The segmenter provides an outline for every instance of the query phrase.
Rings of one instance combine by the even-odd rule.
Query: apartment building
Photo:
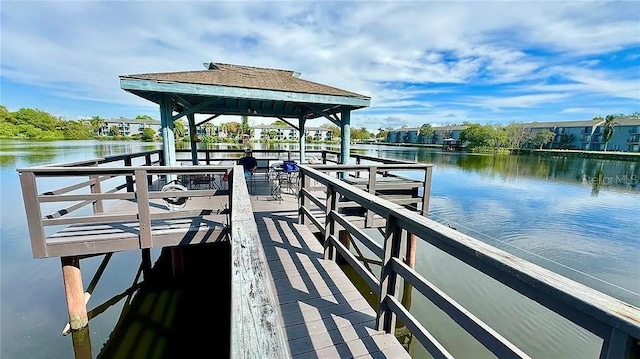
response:
[[[114,127],[118,128],[120,135],[129,136],[137,134],[141,134],[144,128],[151,128],[158,134],[161,127],[160,121],[154,120],[128,119],[126,118],[119,118],[115,119],[105,119],[103,124],[97,134],[101,136],[106,136],[110,135],[110,128]]]
[[[603,138],[604,126],[604,120],[572,121],[540,122],[520,123],[532,135],[544,130],[549,130],[555,134],[554,139],[542,148],[557,149],[573,149],[601,151],[605,149],[605,143]],[[460,144],[460,134],[467,126],[442,126],[433,128],[433,135],[419,136],[419,128],[402,128],[388,131],[386,141],[392,143],[403,143],[454,144]],[[640,119],[616,119],[613,134],[606,146],[606,151],[640,152]]]

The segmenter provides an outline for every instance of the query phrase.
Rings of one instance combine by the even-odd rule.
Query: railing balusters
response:
[[[102,193],[101,186],[100,175],[92,175],[91,174],[90,179],[95,182],[91,186],[90,184],[90,189],[91,193],[95,193],[97,194]],[[102,199],[98,199],[93,202],[92,208],[93,206],[93,213],[102,213],[104,212],[103,203]]]
[[[38,193],[36,177],[34,173],[29,171],[20,172],[19,175],[26,215],[28,219],[28,226],[31,242],[33,257],[44,257],[47,255],[44,230],[42,223],[42,217],[40,205],[38,198]]]
[[[151,225],[150,205],[149,200],[148,186],[145,185],[147,173],[145,170],[135,170],[135,176],[137,185],[136,188],[136,195],[139,219],[139,228],[140,248],[152,248],[153,244],[152,242]]]
[[[394,312],[390,310],[386,300],[387,296],[397,297],[398,291],[398,279],[397,273],[392,269],[391,258],[399,258],[400,254],[402,232],[402,228],[398,226],[397,219],[391,215],[387,217],[387,223],[385,231],[384,246],[384,256],[382,259],[382,265],[380,279],[380,287],[378,313],[376,325],[378,330],[382,330],[388,333],[393,333],[395,328],[396,316]]]
[[[331,215],[331,211],[338,211],[338,204],[339,196],[334,187],[329,185],[327,188],[326,209],[325,222],[324,249],[324,258],[327,259],[334,260],[335,255],[335,251],[332,246],[329,240],[329,236],[333,236],[337,238],[337,230],[335,221]]]
[[[376,183],[377,167],[372,165],[369,169],[369,175],[367,187],[368,192],[375,195],[376,187]],[[373,220],[374,212],[370,209],[366,209],[365,225],[364,223],[365,228],[369,228],[373,226]]]

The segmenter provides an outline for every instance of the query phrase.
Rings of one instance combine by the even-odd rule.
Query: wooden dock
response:
[[[272,288],[275,293],[291,356],[297,358],[411,358],[393,335],[376,330],[376,314],[371,305],[358,290],[335,261],[324,259],[323,248],[317,237],[307,226],[298,224],[298,198],[284,193],[282,201],[274,201],[267,195],[263,196],[257,195],[252,196],[253,209],[272,281]]]
[[[63,165],[36,167],[19,170],[34,258],[60,257],[71,333],[77,358],[91,358],[88,328],[87,302],[113,251],[141,249],[142,263],[133,286],[121,295],[144,292],[146,282],[155,282],[149,249],[162,248],[170,277],[178,278],[195,265],[194,257],[207,262],[198,273],[222,274],[230,292],[226,303],[217,303],[218,310],[203,316],[192,303],[176,326],[179,339],[167,342],[171,351],[198,343],[183,329],[223,314],[231,324],[223,346],[215,347],[233,358],[401,358],[410,356],[395,336],[399,324],[434,357],[453,358],[446,348],[429,331],[429,324],[409,312],[410,292],[436,305],[499,358],[528,358],[527,354],[414,270],[411,249],[418,240],[427,242],[600,337],[603,341],[600,358],[615,359],[638,357],[640,350],[640,308],[624,303],[426,218],[430,191],[432,165],[393,162],[356,165],[301,165],[296,184],[282,182],[262,173],[245,180],[241,166],[164,166],[151,158],[157,151]],[[228,177],[228,183],[171,192],[163,191],[158,178],[204,175]],[[80,268],[80,259],[104,254],[104,259],[85,291]],[[210,247],[225,248],[226,272],[207,267],[212,259],[204,254]],[[81,182],[45,192],[38,191],[39,181],[71,177]],[[398,171],[424,171],[424,180],[403,180]],[[165,199],[187,198],[181,208],[168,208]],[[381,244],[362,228],[374,228],[384,235]],[[202,343],[209,343],[210,331],[199,332]],[[131,166],[135,157],[145,157],[145,165]],[[116,342],[107,344],[110,352],[121,352]],[[359,248],[367,247],[373,258],[364,258]],[[190,279],[191,291],[204,281]],[[106,303],[95,306],[91,313],[101,313]],[[66,207],[51,212],[54,201]],[[368,263],[377,263],[381,270],[372,270]],[[349,277],[342,271],[341,265],[349,266]],[[358,287],[348,278],[358,276]],[[115,332],[113,338],[129,338]],[[113,165],[117,161],[124,161],[124,166]],[[106,189],[108,181],[116,186]]]

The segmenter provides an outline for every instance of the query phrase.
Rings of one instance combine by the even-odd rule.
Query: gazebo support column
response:
[[[176,166],[174,130],[174,125],[172,117],[173,109],[173,105],[170,94],[164,94],[161,99],[160,104],[161,129],[163,144],[163,150],[164,166]],[[172,180],[171,176],[167,176],[167,181]]]
[[[85,302],[83,285],[80,267],[80,262],[78,256],[72,256],[70,257],[62,257],[61,259],[63,279],[70,326],[72,330],[78,330],[83,328],[88,325],[88,316]]]
[[[341,160],[340,164],[349,164],[350,156],[350,110],[346,109],[342,109],[341,114]]]
[[[305,152],[306,139],[305,132],[305,124],[306,120],[305,120],[304,116],[300,116],[299,121],[299,150],[300,160],[299,158],[300,163],[306,163]]]
[[[188,122],[189,126],[190,142],[192,162],[193,165],[198,165],[199,161],[198,161],[197,138],[195,119],[195,114],[192,113],[187,115]]]

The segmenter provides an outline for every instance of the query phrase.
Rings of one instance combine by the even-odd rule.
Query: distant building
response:
[[[602,151],[606,147],[603,139],[604,120],[590,121],[573,121],[541,122],[519,123],[532,135],[544,130],[549,130],[555,134],[554,138],[542,148],[555,149],[574,149]],[[432,127],[432,134],[420,135],[419,128],[401,128],[387,131],[386,143],[406,143],[448,145],[460,145],[460,134],[467,126],[448,126]],[[616,119],[612,137],[606,146],[608,151],[640,152],[640,119]]]
[[[253,127],[253,135],[252,139],[257,140],[263,140],[267,139],[271,136],[276,140],[299,140],[299,131],[291,126],[261,125],[257,125]],[[305,137],[311,137],[317,141],[332,141],[332,131],[327,129],[318,127],[305,127]]]
[[[419,134],[421,128],[402,128],[394,130],[389,130],[387,133],[386,142],[393,143],[407,143],[428,144],[443,145],[446,139],[447,144],[452,145],[459,145],[460,132],[468,126],[451,125],[453,126],[442,126],[432,127],[430,133],[423,135]]]
[[[154,120],[126,119],[128,118],[118,118],[116,119],[105,119],[102,127],[98,131],[98,135],[102,136],[106,136],[110,135],[110,128],[114,126],[118,128],[120,135],[127,136],[131,136],[137,134],[141,134],[144,128],[152,128],[158,135],[161,127],[160,121]]]

